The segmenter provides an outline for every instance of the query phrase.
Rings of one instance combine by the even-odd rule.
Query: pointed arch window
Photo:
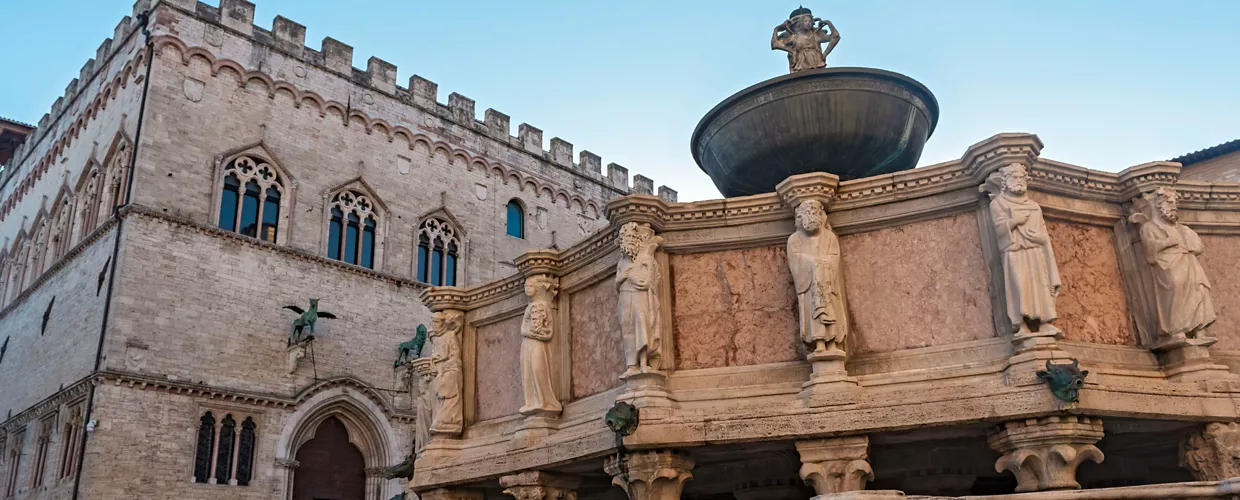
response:
[[[512,199],[507,205],[506,218],[506,229],[508,236],[525,239],[525,223],[524,210],[516,199]]]
[[[381,216],[373,198],[359,190],[347,189],[333,195],[329,202],[329,211],[327,254],[329,258],[368,268],[374,268],[379,242],[379,229],[381,222]]]
[[[200,426],[197,437],[194,474],[195,482],[200,483],[205,483],[209,482],[212,455],[215,436],[215,420],[212,412],[208,411],[200,418]]]
[[[98,212],[100,200],[100,185],[102,181],[102,176],[97,164],[88,165],[87,169],[79,183],[76,198],[80,200],[75,224],[80,228],[77,237],[79,241],[89,235],[96,227],[99,221]]]
[[[255,440],[255,429],[256,425],[251,417],[247,417],[243,423],[239,441],[236,475],[236,481],[239,486],[248,486],[252,475],[253,460]]]
[[[228,162],[223,169],[218,216],[218,227],[275,244],[279,235],[282,213],[285,209],[286,189],[282,177],[272,163],[256,155],[242,155]]]
[[[195,483],[248,486],[252,478],[256,444],[257,424],[253,416],[225,414],[218,424],[212,411],[206,411],[201,418],[195,450],[193,478]],[[238,425],[238,419],[244,418]]]
[[[216,464],[215,479],[217,484],[228,484],[231,477],[233,456],[236,433],[236,422],[231,414],[227,414],[223,420],[219,433],[218,447],[216,457]]]
[[[125,204],[126,200],[126,190],[129,173],[130,150],[128,141],[122,137],[118,137],[111,156],[106,162],[105,175],[103,182],[103,191],[99,199],[99,205],[97,213],[107,217],[117,208]]]
[[[78,403],[70,407],[62,429],[61,440],[60,463],[58,478],[62,479],[72,476],[76,471],[78,455],[77,453],[80,443],[82,429],[83,403]]]
[[[438,218],[429,218],[419,227],[418,236],[416,280],[435,286],[456,286],[458,281],[458,263],[462,246],[456,229],[445,221]]]

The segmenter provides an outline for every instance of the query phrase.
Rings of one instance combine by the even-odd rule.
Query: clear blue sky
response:
[[[1031,131],[1044,139],[1044,157],[1111,172],[1148,161],[1165,159],[1240,137],[1240,1],[982,1],[805,1],[817,16],[831,19],[844,37],[828,61],[831,66],[869,66],[904,73],[924,83],[936,94],[943,112],[920,164],[924,165],[958,158],[969,145],[998,132]],[[257,0],[257,24],[267,27],[278,13],[308,26],[307,44],[317,48],[322,37],[331,36],[355,47],[355,66],[364,67],[371,54],[398,65],[400,83],[415,73],[439,83],[441,102],[453,91],[475,99],[479,115],[489,106],[512,116],[513,126],[525,121],[574,144],[680,191],[682,200],[717,198],[718,192],[693,162],[687,143],[695,124],[714,104],[743,87],[786,72],[785,55],[768,50],[770,30],[803,0],[775,2],[769,0],[479,1],[372,0],[361,2],[298,0]],[[36,123],[132,4],[127,0],[6,1],[0,53],[0,116]]]

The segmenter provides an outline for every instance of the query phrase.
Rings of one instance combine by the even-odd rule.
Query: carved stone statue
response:
[[[813,360],[844,356],[845,339],[849,333],[842,290],[842,270],[840,264],[840,249],[837,236],[832,232],[822,203],[816,200],[808,200],[799,204],[795,209],[797,230],[789,237],[787,245],[788,262],[797,294],[801,337],[810,352],[809,358]]]
[[[426,445],[430,438],[430,429],[433,424],[434,407],[437,401],[435,389],[435,374],[432,367],[428,365],[415,367],[415,378],[414,382],[417,386],[417,408],[415,426],[415,449],[420,452]]]
[[[623,225],[619,232],[619,244],[622,254],[617,270],[616,283],[619,293],[619,317],[622,334],[622,340],[627,368],[622,377],[658,370],[662,328],[658,292],[662,277],[655,253],[662,240],[648,225],[631,222]]]
[[[1180,444],[1180,465],[1189,469],[1198,481],[1221,481],[1225,479],[1240,476],[1240,424],[1233,422],[1213,422],[1206,425],[1205,428],[1186,437]]]
[[[1159,337],[1180,340],[1204,337],[1204,330],[1216,320],[1211,294],[1211,285],[1197,258],[1205,249],[1200,238],[1191,228],[1178,223],[1177,193],[1174,189],[1163,187],[1136,200],[1139,211],[1130,217],[1131,221],[1140,225],[1140,234],[1145,256],[1153,272]]]
[[[522,326],[521,357],[521,373],[524,398],[524,404],[519,411],[524,414],[549,413],[557,413],[562,409],[555,394],[552,378],[550,343],[553,337],[554,314],[553,301],[558,291],[558,284],[553,277],[546,275],[535,275],[527,278],[525,282],[525,292],[531,299],[525,311]]]
[[[813,17],[810,9],[800,7],[792,12],[787,20],[775,27],[771,41],[772,50],[781,50],[788,53],[789,71],[793,72],[826,67],[826,56],[833,50],[840,40],[839,33],[830,21]],[[823,43],[828,43],[825,49],[820,48]]]
[[[999,251],[1002,255],[1002,265],[1008,317],[1013,331],[1020,335],[1036,333],[1054,335],[1060,331],[1050,324],[1057,319],[1055,300],[1062,286],[1052,246],[1040,206],[1027,196],[1027,171],[1023,164],[1013,163],[992,174],[981,188],[992,196],[989,207]]]
[[[464,321],[464,315],[461,311],[448,310],[434,313],[432,323],[432,359],[435,375],[435,391],[436,403],[430,431],[434,434],[459,434],[462,430],[462,374],[460,336]]]

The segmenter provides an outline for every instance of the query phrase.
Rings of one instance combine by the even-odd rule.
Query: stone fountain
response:
[[[690,142],[695,160],[725,197],[744,196],[775,191],[775,185],[792,175],[814,172],[829,172],[844,180],[890,173],[914,168],[938,120],[938,104],[932,93],[922,84],[901,74],[872,68],[826,68],[826,57],[840,40],[839,33],[830,22],[814,17],[808,8],[798,8],[772,34],[772,49],[788,52],[790,74],[760,82],[725,99],[706,114],[696,128]]]

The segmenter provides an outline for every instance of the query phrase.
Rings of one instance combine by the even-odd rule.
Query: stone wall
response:
[[[598,393],[619,385],[619,378],[625,368],[618,315],[614,313],[618,308],[618,292],[613,280],[609,276],[598,283],[573,293],[570,298],[570,325],[571,329],[570,346],[572,374],[572,398],[577,399]]]
[[[385,280],[339,265],[323,263],[239,236],[135,213],[126,222],[124,258],[118,273],[113,317],[108,334],[106,369],[139,373],[217,387],[267,393],[292,394],[317,379],[349,375],[383,390],[398,387],[392,367],[397,343],[411,339],[418,324],[430,324],[430,313],[417,302],[415,285]],[[335,314],[339,319],[319,319],[311,350],[293,375],[286,371],[286,345],[291,323],[298,315],[283,306],[307,307],[310,297],[319,298],[321,310]]]
[[[799,340],[795,294],[783,245],[741,250],[675,255],[670,256],[677,369],[687,369],[750,365],[804,359],[804,349]]]
[[[967,213],[865,233],[842,236],[840,241],[849,314],[858,353],[882,352],[955,343],[994,337],[986,265],[983,258],[976,215]]]
[[[475,403],[475,420],[480,421],[516,414],[523,403],[523,396],[520,366],[520,353],[522,316],[518,316],[477,328],[476,380]]]
[[[1133,327],[1115,245],[1112,228],[1049,220],[1046,227],[1051,238],[1063,286],[1055,305],[1059,318],[1055,324],[1063,331],[1065,339],[1116,345],[1137,345],[1137,337]]]
[[[1218,320],[1208,331],[1209,335],[1216,337],[1220,340],[1212,348],[1216,350],[1240,350],[1240,265],[1240,236],[1201,235],[1205,250],[1199,259],[1212,286],[1211,293]]]
[[[22,300],[16,303],[0,317],[0,343],[9,342],[0,365],[0,386],[4,395],[0,399],[0,415],[7,419],[90,374],[94,367],[101,329],[107,285],[106,279],[100,284],[98,278],[112,257],[115,233],[115,225],[84,244],[78,253],[67,258],[61,266],[53,270]],[[45,313],[47,317],[46,329],[42,328]]]

